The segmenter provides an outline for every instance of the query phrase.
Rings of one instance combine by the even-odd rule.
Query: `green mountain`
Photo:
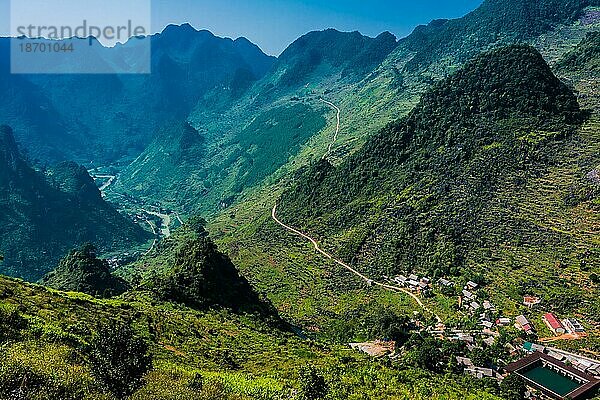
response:
[[[385,58],[397,45],[396,38],[388,31],[375,38],[365,37],[358,32],[346,33],[329,29],[324,31],[308,33],[294,42],[282,53],[277,62],[275,75],[277,79],[275,85],[280,85],[284,87],[301,86],[322,80],[324,75],[338,73],[345,78],[360,80],[382,62]]]
[[[215,91],[198,102],[188,119],[190,123],[204,138],[205,144],[202,149],[174,164],[170,156],[164,157],[166,142],[171,150],[179,144],[177,128],[161,132],[145,152],[123,172],[118,186],[135,196],[141,196],[158,201],[168,200],[190,212],[198,211],[213,212],[229,205],[249,190],[269,178],[298,155],[313,136],[325,128],[326,122],[323,116],[332,110],[314,96],[306,97],[314,88],[353,84],[361,80],[396,47],[396,39],[388,32],[372,39],[356,33],[344,33],[333,30],[308,33],[295,42],[279,57],[270,73],[250,87],[243,96],[236,98],[226,89]],[[167,184],[159,177],[168,175],[169,179]]]
[[[244,277],[240,276],[238,271],[229,258],[218,251],[215,245],[204,228],[205,221],[198,218],[193,218],[187,222],[170,237],[162,241],[154,251],[132,265],[118,272],[131,281],[149,289],[163,300],[184,304],[192,308],[204,310],[217,307],[223,307],[239,312],[257,313],[267,317],[276,317],[276,311],[266,302],[262,301]]]
[[[346,257],[353,257],[359,253],[371,253],[365,246],[382,246],[381,240],[386,241],[385,264],[378,260],[382,273],[398,273],[421,265],[440,275],[451,272],[445,267],[462,268],[470,250],[500,245],[493,240],[518,229],[505,221],[511,215],[497,217],[506,222],[492,227],[484,218],[486,209],[493,201],[495,191],[512,181],[514,191],[550,164],[556,143],[570,136],[581,119],[581,113],[574,94],[555,77],[539,53],[530,47],[512,46],[481,55],[458,72],[433,87],[407,117],[385,129],[371,140],[355,155],[335,169],[326,160],[316,164],[303,179],[281,198],[281,214],[294,224],[306,227],[312,225],[310,221],[318,221],[325,237],[345,230],[355,231],[361,236],[348,239],[349,252]],[[375,215],[383,214],[375,220],[369,211],[373,206]],[[370,232],[369,226],[377,226],[378,233]],[[486,235],[495,239],[485,243]],[[507,230],[495,234],[494,229]]]
[[[448,67],[460,65],[491,45],[497,46],[502,44],[529,41],[563,24],[568,24],[577,21],[586,7],[600,5],[596,0],[579,0],[575,1],[555,0],[543,0],[534,2],[527,0],[485,0],[479,8],[462,18],[454,20],[437,20],[426,26],[419,28],[402,43],[402,51],[415,51],[416,55],[407,63],[405,68],[410,71],[421,70],[441,61]]]
[[[10,44],[8,38],[0,38],[0,53],[3,60],[0,64],[0,92],[6,100],[0,114],[0,121],[15,127],[15,135],[33,158],[46,162],[70,160],[92,161],[96,165],[129,157],[135,158],[144,150],[163,126],[173,120],[184,120],[199,100],[214,90],[226,90],[235,97],[244,92],[251,84],[264,76],[272,67],[274,60],[243,38],[235,40],[219,38],[206,31],[198,31],[188,25],[177,26],[171,25],[162,32],[151,37],[151,75],[90,74],[67,74],[39,75],[10,75]],[[109,49],[99,48],[98,53],[109,61],[119,53],[120,47]],[[79,61],[83,63],[87,62],[83,56]]]
[[[592,299],[591,276],[599,269],[597,241],[588,233],[597,230],[598,219],[593,215],[598,203],[598,190],[586,176],[599,161],[587,132],[592,121],[580,128],[586,113],[582,112],[572,91],[555,76],[540,54],[531,47],[515,45],[484,53],[427,92],[409,115],[379,132],[359,151],[336,168],[324,160],[306,169],[279,200],[279,218],[315,237],[322,238],[326,248],[372,276],[416,273],[434,277],[482,279],[500,289],[492,291],[500,304],[519,303],[519,295],[530,292],[540,295],[558,312],[583,312],[593,325],[600,304]],[[570,218],[584,218],[585,228],[568,225]],[[562,298],[579,299],[563,303]],[[561,275],[558,285],[554,274]]]
[[[69,292],[79,292],[98,297],[108,297],[121,294],[127,290],[127,285],[125,281],[111,275],[110,268],[108,262],[97,258],[96,250],[94,246],[90,244],[86,244],[77,249],[72,251],[65,257],[60,262],[57,268],[45,276],[42,280],[43,285],[57,290]]]
[[[0,250],[6,259],[1,271],[6,275],[17,276],[32,280],[37,280],[54,267],[63,256],[72,248],[86,242],[93,242],[104,250],[110,249],[115,250],[141,243],[149,238],[149,234],[118,213],[115,209],[104,201],[92,179],[84,168],[73,163],[62,163],[44,172],[36,171],[22,158],[10,128],[5,126],[0,129],[0,185],[2,196],[0,203],[1,212],[0,217],[1,223]]]

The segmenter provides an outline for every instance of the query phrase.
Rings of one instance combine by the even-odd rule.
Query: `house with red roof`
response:
[[[527,319],[524,315],[521,315],[515,318],[515,326],[519,329],[523,330],[524,331],[528,334],[534,334],[535,330],[533,326]]]
[[[557,335],[562,335],[566,333],[566,329],[560,321],[554,314],[550,313],[546,313],[542,318],[545,323],[551,331],[555,333]]]

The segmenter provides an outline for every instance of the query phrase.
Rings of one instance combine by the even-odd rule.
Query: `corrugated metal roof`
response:
[[[553,329],[555,329],[564,328],[564,327],[554,314],[550,313],[545,313],[544,318]]]

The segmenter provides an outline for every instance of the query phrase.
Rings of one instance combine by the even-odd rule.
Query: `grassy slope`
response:
[[[110,399],[108,395],[98,391],[78,348],[87,341],[99,322],[109,318],[133,318],[136,330],[151,343],[151,351],[155,358],[155,369],[147,377],[147,384],[134,395],[133,399],[177,399],[198,398],[264,399],[287,398],[297,383],[297,370],[304,364],[315,364],[325,374],[332,387],[331,399],[353,398],[444,399],[495,399],[476,387],[475,382],[465,378],[434,377],[416,370],[396,370],[345,349],[300,340],[290,334],[275,330],[250,316],[236,315],[226,311],[199,312],[169,304],[154,303],[145,293],[130,293],[119,299],[101,301],[84,295],[60,293],[37,286],[0,278],[0,306],[2,310],[17,309],[30,326],[22,332],[18,340],[1,344],[0,373],[16,363],[53,382],[48,387],[82,395],[62,395],[52,397],[53,391],[49,390],[31,398],[69,398]],[[194,391],[187,386],[196,372],[205,377],[204,392]]]

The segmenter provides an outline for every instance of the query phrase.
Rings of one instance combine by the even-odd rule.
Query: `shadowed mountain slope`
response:
[[[66,162],[49,169],[44,173],[36,171],[23,159],[16,144],[12,131],[9,127],[3,126],[0,130],[0,223],[2,231],[0,237],[0,251],[6,257],[1,269],[4,274],[36,280],[55,266],[60,258],[70,249],[85,242],[93,242],[104,250],[121,248],[140,243],[149,238],[149,234],[121,215],[111,206],[103,200],[98,189],[85,169],[77,164]]]

